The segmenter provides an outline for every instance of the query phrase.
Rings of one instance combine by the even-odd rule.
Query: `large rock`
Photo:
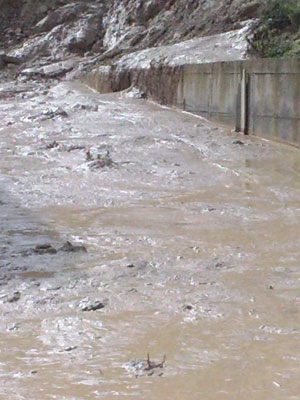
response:
[[[2,52],[0,54],[0,69],[3,69],[7,64],[11,64],[20,65],[22,61],[20,58],[8,55]]]
[[[22,75],[30,77],[56,78],[60,77],[71,71],[78,63],[78,60],[74,59],[72,59],[43,66],[24,69],[21,73]]]
[[[45,31],[53,27],[49,32],[44,32],[31,38],[24,42],[21,46],[10,53],[13,56],[21,58],[27,61],[43,57],[51,57],[54,61],[62,59],[74,52],[83,54],[91,49],[95,43],[103,38],[102,10],[97,6],[92,5],[88,6],[77,2],[71,10],[70,7],[61,7],[39,23],[39,29]],[[68,20],[77,17],[73,22]],[[62,15],[58,14],[62,10]]]
[[[149,1],[138,0],[135,16],[137,22],[141,23],[145,23],[149,20],[154,18],[164,7],[169,8],[172,2],[174,4],[174,0],[173,1],[159,0],[147,0]]]
[[[58,25],[69,22],[73,21],[76,19],[80,18],[82,13],[88,10],[88,5],[85,3],[79,2],[81,3],[73,3],[60,8],[55,10],[51,12],[44,18],[36,24],[35,29],[38,33],[44,32],[48,32]]]
[[[66,42],[67,48],[72,52],[84,52],[90,50],[95,42],[99,39],[99,34],[102,29],[102,24],[101,15],[90,15],[85,19],[80,20],[69,30]]]

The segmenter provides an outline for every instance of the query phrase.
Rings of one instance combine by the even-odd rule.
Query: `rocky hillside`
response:
[[[253,18],[258,14],[259,3],[254,1],[250,2],[246,0],[204,0],[200,1],[196,0],[150,0],[146,1],[140,0],[126,0],[124,1],[112,1],[107,10],[105,18],[105,30],[104,45],[110,47],[121,41],[133,45],[139,45],[145,47],[150,47],[170,43],[175,43],[184,39],[189,39],[198,36],[219,33],[241,27],[239,22]]]
[[[79,1],[65,0],[0,0],[1,23],[0,28],[0,66],[4,67],[9,64],[22,64],[23,70],[33,65],[39,67],[67,60],[69,63],[57,72],[56,67],[49,72],[51,77],[74,68],[70,59],[81,65],[88,65],[97,63],[108,64],[127,54],[154,47],[182,42],[189,39],[222,33],[243,28],[249,26],[248,21],[253,21],[251,35],[247,32],[248,41],[256,56],[276,56],[286,54],[298,55],[300,39],[299,35],[300,7],[296,0],[287,0],[283,3],[279,0],[134,0],[83,0]]]
[[[296,0],[266,0],[263,4],[260,15],[260,20],[255,32],[253,39],[253,47],[260,56],[265,57],[279,57],[294,56],[299,57],[300,53],[300,33],[299,29],[300,21],[300,1]]]
[[[74,2],[68,0],[6,0],[0,0],[1,21],[0,30],[0,40],[2,47],[7,48],[22,43],[30,38],[35,37],[28,42],[25,49],[18,54],[26,59],[38,56],[50,56],[61,57],[74,52],[82,55],[87,52],[98,54],[114,49],[124,50],[139,49],[177,42],[194,37],[223,32],[240,27],[240,22],[257,17],[260,5],[259,1],[239,0],[111,0],[82,1]],[[33,40],[35,49],[32,47]]]

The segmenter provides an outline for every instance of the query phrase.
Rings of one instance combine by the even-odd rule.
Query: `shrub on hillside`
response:
[[[284,29],[290,27],[293,29],[299,29],[300,23],[300,0],[265,0],[263,19],[267,26],[271,29]]]

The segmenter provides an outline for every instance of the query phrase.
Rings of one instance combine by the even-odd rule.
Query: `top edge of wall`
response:
[[[246,69],[250,72],[255,73],[274,73],[278,74],[283,73],[287,74],[290,73],[300,73],[300,58],[294,58],[254,58],[242,60],[223,61],[219,61],[215,62],[187,64],[183,65],[184,69],[188,69],[191,71],[199,69],[203,71],[211,72],[215,68],[219,68],[226,71],[234,71],[242,68]]]

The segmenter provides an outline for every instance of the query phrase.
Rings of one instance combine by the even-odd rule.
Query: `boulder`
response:
[[[49,32],[55,27],[61,24],[73,21],[79,17],[80,19],[81,14],[87,10],[87,4],[81,3],[73,3],[59,8],[51,12],[44,18],[35,25],[35,31],[39,33],[44,32]]]
[[[70,52],[85,52],[91,49],[93,45],[99,38],[99,34],[102,29],[102,23],[100,15],[90,15],[86,18],[78,21],[74,25],[68,32],[68,37],[66,41],[66,44]]]
[[[13,56],[5,54],[6,53],[0,53],[0,69],[1,69],[5,68],[7,64],[10,64],[19,65],[22,63],[22,59],[18,57]]]
[[[104,46],[103,45],[103,40],[101,39],[99,40],[93,44],[92,49],[91,47],[91,52],[95,54],[103,53],[106,50]]]
[[[73,60],[68,60],[50,64],[40,67],[38,67],[28,68],[22,71],[21,74],[26,76],[33,77],[37,76],[45,78],[57,78],[62,76],[73,69],[78,63],[78,60],[77,60],[71,59]]]
[[[137,4],[136,11],[136,21],[139,23],[144,23],[151,19],[153,19],[159,12],[163,10],[166,5],[166,1],[164,0],[150,0],[146,2],[140,0]]]
[[[0,69],[5,67],[8,64],[20,65],[22,63],[22,59],[21,58],[6,54],[2,52],[1,54],[0,52]]]
[[[25,61],[40,59],[44,57],[51,57],[54,62],[65,58],[72,53],[76,53],[82,55],[89,51],[95,43],[103,38],[102,12],[100,7],[84,5],[77,3],[72,8],[68,7],[62,7],[52,13],[39,23],[39,28],[43,32],[28,39],[19,47],[11,51],[10,55],[21,58]],[[58,14],[62,9],[62,15]],[[50,31],[46,31],[52,27]],[[86,8],[89,11],[85,12]],[[75,20],[69,21],[73,18]]]

